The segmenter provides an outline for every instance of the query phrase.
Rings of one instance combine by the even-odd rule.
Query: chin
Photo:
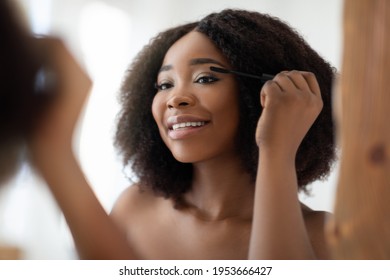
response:
[[[197,162],[201,160],[199,157],[200,156],[192,156],[187,154],[185,155],[179,155],[173,154],[174,158],[178,161],[182,163],[192,163]]]
[[[182,163],[194,163],[206,160],[209,156],[209,155],[205,153],[204,148],[203,150],[187,149],[181,149],[177,150],[173,150],[171,151],[174,158],[178,161]]]

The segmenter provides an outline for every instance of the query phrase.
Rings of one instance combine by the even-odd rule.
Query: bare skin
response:
[[[140,192],[136,185],[127,189],[117,203],[115,210],[112,214],[127,236],[130,245],[134,250],[136,259],[248,259],[252,223],[251,214],[245,217],[246,213],[242,213],[242,217],[236,216],[213,220],[206,214],[193,207],[179,210],[175,209],[172,201],[156,196],[150,192]],[[329,258],[326,246],[324,245],[323,224],[327,214],[319,211],[314,211],[302,205],[303,218],[311,245],[316,257],[320,259],[325,259]]]
[[[259,122],[256,138],[260,151],[258,176],[255,184],[242,169],[232,140],[237,130],[238,121],[237,90],[234,77],[221,74],[211,79],[207,68],[214,63],[188,64],[194,58],[211,58],[220,66],[229,68],[229,64],[208,39],[198,33],[193,32],[177,42],[166,56],[163,65],[171,65],[171,70],[159,72],[159,85],[165,83],[164,89],[156,96],[152,111],[160,130],[161,137],[177,159],[183,162],[191,162],[194,167],[194,179],[191,190],[183,197],[185,205],[175,209],[173,201],[156,196],[149,191],[139,192],[136,186],[130,188],[121,195],[112,212],[114,223],[105,212],[85,179],[72,148],[73,131],[91,85],[90,80],[58,40],[50,40],[43,42],[50,55],[59,80],[58,98],[37,129],[30,142],[32,158],[37,169],[43,176],[64,213],[75,240],[80,257],[88,259],[262,259],[296,259],[327,258],[323,230],[326,213],[313,211],[300,204],[298,199],[294,160],[297,148],[321,109],[322,104],[315,77],[309,73],[295,71],[281,73],[271,82],[265,85],[260,93],[264,110]],[[166,118],[184,116],[188,118],[199,117],[206,120],[208,124],[194,133],[183,130],[178,133],[170,131]]]
[[[258,178],[254,184],[242,169],[232,140],[237,130],[238,119],[237,92],[234,77],[221,74],[216,75],[217,80],[210,79],[207,70],[211,63],[203,63],[189,66],[188,61],[194,58],[211,58],[228,68],[228,63],[208,39],[199,34],[193,32],[177,42],[178,49],[167,54],[164,64],[173,66],[172,70],[160,72],[158,82],[166,84],[172,90],[157,95],[152,110],[164,141],[178,160],[192,163],[194,167],[194,179],[191,190],[183,197],[185,204],[176,209],[172,200],[157,197],[149,191],[139,192],[137,185],[127,189],[118,200],[112,212],[115,223],[108,216],[94,195],[83,174],[72,149],[73,131],[91,85],[90,80],[58,40],[44,42],[49,50],[59,79],[58,98],[32,137],[30,147],[35,165],[50,187],[66,218],[73,235],[80,257],[88,259],[254,259],[295,259],[328,258],[323,232],[326,213],[313,211],[300,204],[298,200],[294,161],[296,151],[302,139],[321,109],[322,104],[315,77],[309,73],[294,71],[279,74],[274,80],[263,87],[261,94],[264,111],[259,121],[256,139],[260,149]],[[207,124],[197,132],[188,134],[185,130],[175,134],[168,129],[167,118],[182,115],[207,119]]]
[[[327,213],[313,211],[299,202],[294,160],[300,143],[322,108],[321,96],[317,82],[313,74],[299,71],[282,72],[264,86],[261,92],[261,105],[264,109],[256,133],[256,140],[260,150],[257,180],[254,184],[241,167],[238,153],[235,148],[233,139],[237,130],[238,120],[237,89],[234,77],[215,73],[217,80],[209,79],[208,67],[212,65],[229,67],[229,63],[205,36],[192,31],[174,44],[166,55],[158,79],[161,90],[157,93],[152,107],[153,115],[159,127],[161,137],[178,161],[193,163],[194,177],[191,190],[184,197],[184,205],[176,209],[172,200],[158,197],[149,191],[139,192],[137,185],[131,187],[122,194],[112,212],[112,216],[125,234],[138,259],[301,259],[328,258],[323,231]],[[179,132],[172,131],[169,119],[173,116],[204,119],[206,124],[196,130],[185,128]],[[191,63],[200,57],[215,61],[196,65]]]

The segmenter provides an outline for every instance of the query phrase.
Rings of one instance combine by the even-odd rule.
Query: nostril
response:
[[[168,101],[166,105],[168,109],[172,109],[181,107],[185,107],[193,105],[195,103],[191,98],[184,96],[175,96],[169,100]]]
[[[173,109],[175,107],[184,107],[189,105],[189,103],[185,102],[181,102],[176,105],[168,104],[168,109]]]

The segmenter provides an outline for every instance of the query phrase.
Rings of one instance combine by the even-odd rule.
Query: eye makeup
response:
[[[219,81],[219,79],[215,74],[216,71],[209,71],[205,72],[202,72],[196,75],[196,77],[193,77],[193,81],[194,83],[203,84],[211,84],[215,82]],[[154,88],[159,91],[168,89],[172,87],[174,83],[170,82],[163,82],[159,83],[155,82],[154,84]]]
[[[272,80],[274,77],[274,75],[266,74],[262,74],[261,76],[245,73],[233,70],[230,70],[222,68],[211,66],[210,69],[212,71],[220,73],[229,74],[234,74],[240,76],[251,78],[259,80],[263,83],[264,83],[269,80]]]

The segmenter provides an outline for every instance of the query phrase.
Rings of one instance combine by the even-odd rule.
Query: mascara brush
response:
[[[229,74],[233,74],[241,76],[255,79],[259,80],[263,83],[264,83],[269,80],[272,80],[274,77],[274,75],[267,74],[263,74],[260,76],[255,75],[241,72],[233,70],[230,70],[222,68],[212,66],[211,65],[210,70],[215,72]]]

